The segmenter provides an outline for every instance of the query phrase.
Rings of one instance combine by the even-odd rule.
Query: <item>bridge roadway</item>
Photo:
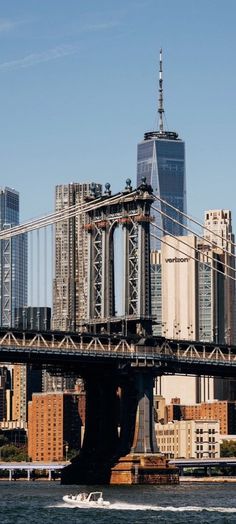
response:
[[[206,476],[211,476],[212,468],[219,467],[223,470],[228,469],[226,468],[231,468],[231,472],[233,471],[232,475],[236,478],[236,457],[226,457],[222,458],[205,458],[197,459],[193,458],[187,459],[173,459],[169,460],[169,465],[173,465],[178,467],[180,475],[183,475],[186,468],[193,468],[193,477],[194,475],[194,468],[198,471],[203,468]]]
[[[235,466],[236,468],[236,457],[225,457],[221,458],[205,458],[197,459],[193,458],[187,459],[170,459],[169,463],[175,465],[179,467],[189,467],[187,468],[196,467],[202,467],[209,466],[214,467],[219,466],[226,467]]]
[[[9,474],[9,481],[13,480],[15,473],[26,471],[27,473],[27,479],[28,481],[32,479],[32,474],[35,470],[48,472],[48,480],[52,480],[52,472],[60,472],[64,467],[68,465],[68,462],[57,462],[49,463],[43,462],[45,463],[37,462],[0,462],[0,472],[6,470]]]
[[[120,369],[131,368],[151,368],[154,375],[171,373],[228,376],[234,376],[236,372],[236,347],[211,343],[198,342],[186,340],[171,340],[160,337],[150,337],[142,338],[135,335],[130,336],[83,333],[23,331],[13,329],[9,330],[0,328],[0,362],[11,363],[29,363],[33,365],[46,365],[66,369],[82,369],[88,367],[88,365],[99,366],[106,364],[111,367]]]

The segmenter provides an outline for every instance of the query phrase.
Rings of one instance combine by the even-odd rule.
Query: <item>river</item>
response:
[[[88,509],[70,508],[62,500],[62,495],[85,490],[90,491],[97,489],[101,491],[101,487],[62,486],[57,482],[38,481],[34,482],[6,482],[0,481],[0,524],[47,524],[51,523],[60,524],[127,524],[182,523],[236,523],[236,484],[223,484],[191,483],[174,486],[107,486],[103,488],[103,497],[111,502],[111,506],[106,509]]]

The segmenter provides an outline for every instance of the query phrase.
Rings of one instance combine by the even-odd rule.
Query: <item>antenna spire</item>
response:
[[[159,120],[159,132],[162,133],[163,133],[164,129],[163,122],[163,115],[164,111],[163,104],[163,87],[162,68],[162,49],[160,49],[160,53],[159,70],[159,102],[158,106]]]

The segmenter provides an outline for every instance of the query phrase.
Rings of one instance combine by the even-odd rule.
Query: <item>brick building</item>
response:
[[[79,393],[54,392],[33,394],[32,400],[29,404],[28,435],[28,455],[34,461],[60,461],[65,459],[67,451],[71,449],[80,449],[81,445],[81,431],[82,421],[78,409],[78,403]]]
[[[180,405],[180,399],[172,399],[171,404],[166,406],[166,413],[165,422],[170,422],[176,420],[219,420],[220,426],[220,434],[236,434],[236,401],[221,401],[209,402],[191,405]]]

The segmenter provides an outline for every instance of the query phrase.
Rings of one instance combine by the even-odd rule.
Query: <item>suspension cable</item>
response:
[[[162,198],[155,194],[156,195],[153,195],[155,199],[159,201],[163,204],[169,207],[175,211],[179,213],[190,221],[191,221],[207,231],[222,240],[222,237],[217,233],[216,233],[206,226],[202,224],[197,220],[193,218],[189,215],[185,213],[166,201],[162,199]],[[231,240],[229,240],[223,237],[223,240],[225,240],[230,243],[233,247],[236,247],[236,244]],[[185,225],[182,224],[182,225],[185,229]]]
[[[220,273],[222,277],[228,278],[236,282],[236,278],[233,277],[221,271],[213,266],[212,266],[207,262],[202,261],[195,257],[168,243],[166,239],[164,240],[161,238],[152,233],[151,232],[151,236],[156,239],[159,240],[173,249],[174,249],[195,261],[199,263],[201,263],[207,266],[218,273]],[[178,237],[178,239],[181,243],[186,245],[187,247],[195,250],[195,248],[186,243],[182,240],[179,239],[182,237]],[[155,224],[153,224],[155,228],[156,228],[165,233],[166,233],[166,230],[160,227]],[[173,235],[169,234],[167,235],[170,236],[174,238],[174,239],[177,238]],[[208,256],[200,251],[200,253],[204,256]],[[218,262],[217,259],[212,259],[213,261]]]
[[[94,202],[76,204],[63,209],[40,218],[19,225],[9,229],[5,231],[0,231],[0,240],[6,239],[24,233],[50,225],[73,217],[79,214],[97,209],[101,206],[101,202],[103,197],[101,197]],[[137,189],[126,193],[118,193],[118,194],[108,198],[108,197],[104,200],[104,204],[111,205],[119,202],[129,197],[137,195],[138,191]]]
[[[162,216],[163,215],[169,219],[173,220],[173,222],[179,225],[183,225],[180,222],[175,219],[173,219],[167,214],[153,206],[152,205],[152,209],[159,212]],[[222,250],[223,252],[232,255],[229,252],[220,247],[215,245],[212,241],[206,241],[212,245],[208,247],[214,247],[215,249],[217,248]],[[222,261],[221,260],[222,265],[226,268],[230,269],[231,271],[236,272],[235,268]],[[189,228],[186,227],[187,230],[191,232],[198,238],[205,240],[203,236],[198,235],[193,231]],[[181,238],[181,234],[177,237],[168,232],[166,234],[175,238]],[[194,250],[200,252],[198,253],[202,253],[202,251],[197,248],[193,248]],[[182,243],[183,243],[190,247],[187,243],[182,240],[181,239]],[[209,258],[213,260],[213,259],[214,258],[209,255],[208,256]],[[152,225],[156,226],[155,222],[152,222]],[[232,254],[233,255],[231,256],[236,256]]]

